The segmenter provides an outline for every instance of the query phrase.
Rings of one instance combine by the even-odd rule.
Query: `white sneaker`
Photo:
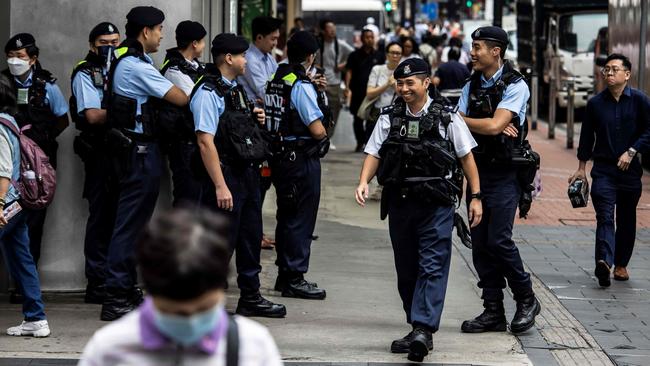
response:
[[[336,151],[336,146],[334,144],[330,143],[329,150],[334,151]]]
[[[30,322],[24,320],[21,325],[13,327],[7,328],[7,334],[11,336],[26,336],[41,337],[45,337],[49,336],[51,332],[48,324],[47,320],[42,320],[38,321],[34,321]]]

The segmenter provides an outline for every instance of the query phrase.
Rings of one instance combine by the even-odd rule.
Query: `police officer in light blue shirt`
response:
[[[156,129],[152,107],[149,101],[151,97],[161,98],[177,106],[185,106],[188,101],[187,95],[160,74],[147,54],[158,50],[162,36],[163,11],[149,6],[134,7],[127,15],[126,39],[115,51],[117,59],[113,62],[109,76],[108,124],[111,129],[109,133],[109,147],[115,177],[118,181],[119,194],[114,228],[109,246],[106,270],[106,297],[103,303],[100,319],[105,320],[114,320],[136,308],[142,300],[142,292],[136,288],[137,278],[134,260],[134,243],[139,232],[152,215],[158,195],[162,165],[160,150],[156,138]]]
[[[86,57],[75,66],[71,75],[72,85],[72,93],[70,101],[72,119],[80,133],[75,139],[73,146],[76,154],[80,156],[84,164],[85,178],[83,189],[83,197],[87,199],[89,213],[84,241],[85,271],[87,282],[85,297],[85,303],[102,304],[105,296],[106,258],[114,224],[118,192],[115,182],[111,180],[106,168],[108,151],[105,143],[106,133],[106,101],[105,94],[108,87],[107,81],[110,64],[113,60],[113,52],[120,40],[119,29],[109,22],[102,22],[92,29],[89,36],[90,49]]]
[[[472,35],[473,40],[471,54],[474,72],[463,89],[458,107],[478,144],[473,150],[480,176],[483,221],[471,230],[473,262],[479,278],[478,285],[482,290],[485,311],[475,318],[462,323],[462,332],[474,333],[490,331],[505,331],[507,326],[503,302],[503,290],[507,282],[518,306],[510,325],[512,333],[521,333],[531,328],[541,307],[534,294],[529,274],[525,272],[519,252],[512,238],[513,220],[522,195],[522,190],[517,175],[517,167],[512,165],[513,146],[517,137],[524,132],[526,104],[529,96],[529,90],[521,74],[512,68],[511,64],[504,57],[508,41],[507,33],[499,27],[490,26],[477,29]]]

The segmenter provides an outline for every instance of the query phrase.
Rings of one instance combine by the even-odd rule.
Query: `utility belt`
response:
[[[91,157],[95,157],[107,151],[107,136],[106,131],[82,131],[79,135],[75,136],[73,143],[73,150],[84,162]]]
[[[426,203],[444,205],[452,205],[456,204],[457,193],[461,188],[454,185],[450,180],[439,177],[412,177],[403,179],[403,183],[394,188],[403,199],[414,199]]]
[[[299,139],[287,141],[288,140],[277,141],[273,143],[273,153],[275,158],[284,161],[294,161],[299,157],[306,157],[311,158],[315,157],[322,158],[327,154],[330,144],[329,138],[327,137],[321,140],[316,140],[312,138],[308,139]]]

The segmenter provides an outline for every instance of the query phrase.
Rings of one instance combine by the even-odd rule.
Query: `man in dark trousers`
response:
[[[601,286],[606,287],[611,285],[610,276],[611,267],[614,266],[614,280],[625,281],[630,278],[626,268],[632,255],[636,231],[636,208],[642,192],[641,178],[643,171],[638,154],[647,152],[650,148],[650,99],[640,91],[628,86],[632,65],[626,56],[619,54],[610,54],[607,59],[605,66],[602,70],[608,88],[589,100],[581,130],[578,151],[579,168],[569,179],[570,184],[578,178],[586,182],[586,163],[593,158],[591,195],[596,213],[597,224],[595,246],[595,274]]]

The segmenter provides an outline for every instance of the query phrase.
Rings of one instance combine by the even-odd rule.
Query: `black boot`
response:
[[[510,329],[512,333],[519,333],[524,332],[532,327],[535,323],[535,317],[541,312],[541,305],[534,295],[524,300],[518,301],[516,306],[517,310],[510,324]]]
[[[394,340],[391,345],[390,349],[392,353],[409,353],[410,349],[411,342],[414,335],[414,331],[412,331],[402,338]],[[430,350],[433,348],[432,339],[430,339],[426,347]]]
[[[253,295],[241,296],[236,309],[236,313],[243,316],[250,317],[282,318],[286,316],[286,309],[284,305],[280,304],[276,304],[264,298],[258,293]]]
[[[507,325],[503,303],[502,301],[486,301],[484,303],[484,310],[480,315],[473,319],[464,321],[461,327],[462,332],[467,333],[479,333],[491,331],[506,331]]]
[[[411,340],[411,342],[409,347],[408,360],[418,362],[422,362],[425,356],[427,356],[430,350],[433,348],[432,343],[432,334],[429,330],[419,327],[415,327]]]
[[[282,292],[286,286],[290,279],[291,275],[290,275],[280,272],[277,278],[274,286],[274,290],[280,292]],[[306,281],[314,287],[318,287],[317,283],[308,281]]]
[[[103,304],[106,297],[106,286],[103,284],[89,282],[86,288],[84,299],[84,302],[90,304]]]
[[[282,297],[289,297],[306,299],[321,300],[325,299],[326,295],[326,290],[319,288],[313,283],[311,283],[305,280],[302,275],[291,278],[284,285],[282,291]]]
[[[112,321],[118,319],[137,308],[139,304],[137,297],[133,295],[132,290],[106,288],[106,297],[102,306],[100,317],[101,320],[106,321]]]

